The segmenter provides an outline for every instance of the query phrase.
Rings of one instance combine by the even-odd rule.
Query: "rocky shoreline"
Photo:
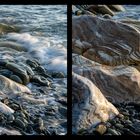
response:
[[[72,112],[72,120],[73,134],[76,135],[140,135],[140,116],[139,112],[140,86],[139,82],[140,78],[140,25],[140,21],[131,18],[125,18],[120,20],[113,19],[113,16],[119,12],[125,12],[126,9],[120,5],[73,5],[72,22],[72,50],[73,54],[72,61],[72,69],[73,73],[72,76],[73,80],[72,93]]]
[[[47,68],[43,66],[38,58],[34,57],[38,50],[31,52],[22,44],[16,42],[12,40],[6,41],[8,40],[2,40],[0,43],[0,135],[65,135],[67,132],[67,92],[66,75],[62,72],[53,71],[47,70]],[[1,38],[8,33],[13,32],[17,32],[16,27],[9,25],[1,23],[0,26],[0,32]]]
[[[135,104],[137,103],[129,102],[131,103],[126,103],[114,104],[117,109],[119,110],[120,114],[117,116],[112,120],[106,121],[108,122],[98,124],[97,126],[89,130],[84,130],[84,129],[78,132],[78,135],[139,135],[140,133],[140,118],[139,120],[140,114],[140,108],[139,110],[140,104]]]

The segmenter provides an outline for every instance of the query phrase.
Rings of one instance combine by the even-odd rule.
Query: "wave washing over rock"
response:
[[[72,68],[73,72],[72,97],[73,106],[72,107],[72,120],[73,134],[86,135],[140,135],[140,116],[139,111],[140,103],[139,98],[140,100],[140,26],[139,15],[135,9],[134,6],[128,5],[130,6],[112,5],[73,5],[72,32],[72,48],[73,54],[72,60],[73,64]]]
[[[55,5],[46,6],[36,5],[32,6],[28,5],[29,6],[16,5],[18,6],[10,5],[1,5],[0,26],[0,135],[65,135],[67,132],[67,56],[66,37],[67,33],[66,28],[66,6],[62,6],[60,5],[56,7]]]

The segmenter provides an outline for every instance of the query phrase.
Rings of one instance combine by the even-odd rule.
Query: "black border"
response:
[[[112,137],[115,138],[114,136],[94,136],[80,136],[72,135],[72,22],[71,5],[74,4],[123,4],[140,4],[140,1],[138,0],[126,0],[128,1],[122,0],[88,0],[49,0],[33,0],[35,1],[29,0],[0,0],[0,5],[43,5],[41,4],[46,5],[67,5],[67,70],[68,74],[67,81],[67,90],[68,88],[67,95],[67,110],[68,108],[67,115],[67,120],[68,118],[67,125],[67,134],[66,136],[73,136],[71,137],[76,138],[80,137],[80,139],[83,138],[87,137],[90,138],[98,138],[96,139],[105,138],[109,139],[112,138]],[[60,135],[54,136],[55,135],[50,136],[43,136],[39,135],[39,136],[34,135],[32,136],[25,136],[26,139],[30,138],[37,139],[41,138],[46,140],[46,137],[49,138],[53,138],[57,137],[61,139],[66,138],[65,136],[59,136]],[[22,137],[21,136],[20,136],[16,136],[18,139]],[[12,137],[15,139],[14,135],[9,137],[13,138]],[[132,138],[134,136],[128,136]],[[4,136],[0,136],[1,137],[6,137]],[[123,137],[122,134],[121,137]],[[23,135],[22,136],[23,137],[24,137]],[[118,137],[120,137],[119,135]]]
[[[68,20],[67,26],[68,24],[67,33],[68,37],[67,40],[68,38],[67,43],[67,58],[68,56],[67,61],[68,59],[67,63],[68,69],[67,68],[68,75],[67,79],[68,83],[67,86],[68,84],[68,90],[67,94],[68,93],[67,97],[68,101],[68,115],[67,113],[68,117],[67,115],[68,121],[68,128],[67,126],[68,130],[67,128],[68,132],[68,135],[71,135],[72,133],[72,16],[71,12],[72,10],[72,6],[70,5],[66,6],[68,7],[68,17],[67,22]]]

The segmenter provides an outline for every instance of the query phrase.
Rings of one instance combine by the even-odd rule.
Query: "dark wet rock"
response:
[[[60,72],[53,72],[52,75],[53,78],[65,78],[65,77],[64,73]]]
[[[136,135],[136,134],[127,128],[123,128],[124,135]]]
[[[38,63],[35,61],[31,60],[27,59],[29,60],[26,60],[26,63],[30,66],[34,68],[38,67]]]
[[[17,64],[21,65],[20,66],[24,68],[29,76],[33,76],[34,74],[33,70],[27,65],[21,62]]]
[[[115,127],[119,129],[121,129],[125,127],[121,124],[117,123],[116,125],[115,123]]]
[[[35,66],[35,71],[37,71],[39,73],[46,73],[46,71],[44,67],[42,66],[37,66],[36,68]]]
[[[119,133],[114,129],[108,128],[107,132],[108,130],[108,133],[111,133],[113,135],[119,135]]]
[[[9,48],[22,52],[22,51],[26,51],[28,50],[24,48],[26,47],[24,47],[20,44],[16,43],[18,42],[7,41],[4,41],[0,42],[0,47],[4,47]]]
[[[0,66],[5,66],[8,62],[8,60],[2,59],[0,59]]]
[[[16,118],[18,119],[15,119],[14,123],[15,125],[24,129],[25,129],[26,125],[20,118]]]
[[[7,68],[12,71],[22,79],[23,83],[23,84],[27,85],[28,84],[30,79],[29,78],[29,77],[26,72],[27,71],[18,65],[14,63],[8,63],[7,65],[6,63],[6,68]]]
[[[16,75],[12,75],[11,74],[10,79],[18,83],[23,84],[22,80],[20,79],[21,78]]]
[[[64,107],[60,107],[58,110],[60,113],[61,114],[66,117],[67,117],[67,109]]]
[[[32,77],[31,82],[33,82],[37,83],[42,86],[50,86],[50,82],[47,80],[48,79],[41,76],[37,75],[39,76],[36,75]]]
[[[7,120],[8,122],[12,123],[15,119],[14,115],[8,115]]]

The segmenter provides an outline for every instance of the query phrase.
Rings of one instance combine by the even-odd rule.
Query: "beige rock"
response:
[[[75,56],[73,59],[75,65],[73,65],[73,71],[78,74],[89,79],[90,80],[99,88],[105,97],[111,101],[116,103],[125,102],[130,102],[130,101],[138,103],[140,100],[140,73],[137,69],[130,66],[115,66],[117,67],[104,66],[99,64],[80,56]],[[80,64],[78,60],[78,58],[80,60]],[[87,61],[87,65],[86,63]]]
[[[128,24],[126,24],[108,19],[104,19],[96,17],[83,15],[84,16],[77,17],[73,17],[72,22],[72,50],[73,52],[84,56],[89,59],[99,63],[102,64],[113,66],[115,66],[123,64],[123,65],[136,64],[136,65],[140,64],[140,31],[136,28]]]
[[[19,131],[15,130],[11,130],[3,127],[0,127],[0,135],[5,135],[3,134],[10,135],[22,135]]]
[[[113,118],[118,114],[118,110],[109,102],[107,100],[103,95],[99,89],[88,79],[84,77],[74,73],[72,73],[72,104],[73,102],[72,109],[72,124],[73,130],[74,132],[78,132],[81,129],[90,129],[90,127],[96,126],[98,123],[108,121],[106,120],[111,119]]]

